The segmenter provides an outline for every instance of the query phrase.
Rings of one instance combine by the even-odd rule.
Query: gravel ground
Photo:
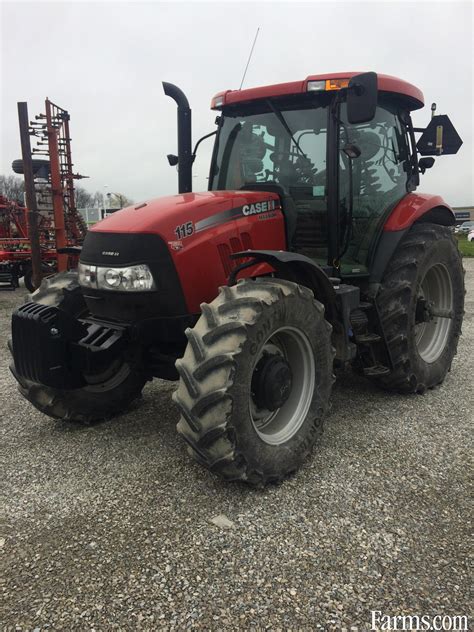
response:
[[[387,395],[351,373],[344,374],[335,387],[332,411],[321,446],[301,471],[281,485],[257,491],[235,484],[223,484],[190,460],[174,429],[178,418],[170,398],[175,385],[157,381],[147,387],[141,404],[120,418],[88,429],[55,421],[39,413],[18,395],[8,368],[7,340],[11,308],[23,301],[24,291],[0,293],[0,373],[4,532],[0,541],[4,568],[3,630],[57,629],[61,630],[168,629],[236,630],[241,629],[370,630],[370,610],[380,610],[385,614],[468,615],[469,470],[473,391],[472,379],[474,260],[466,260],[467,300],[464,335],[451,372],[442,388],[420,396]],[[222,527],[210,521],[221,514],[230,521]]]

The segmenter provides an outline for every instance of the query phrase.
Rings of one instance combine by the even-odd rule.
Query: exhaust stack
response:
[[[180,88],[170,83],[163,82],[163,87],[165,94],[173,99],[177,105],[177,125],[178,147],[178,189],[179,193],[185,193],[192,192],[192,146],[191,123],[191,110],[187,98]]]

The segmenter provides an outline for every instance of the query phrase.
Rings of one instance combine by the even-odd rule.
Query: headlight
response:
[[[97,266],[81,263],[80,262],[78,267],[79,277],[79,284],[85,287],[108,290],[139,292],[157,290],[151,273],[147,265],[143,264],[123,267],[117,267]]]

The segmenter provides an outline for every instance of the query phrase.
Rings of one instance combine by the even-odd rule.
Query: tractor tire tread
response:
[[[414,225],[398,247],[387,267],[382,284],[376,299],[387,343],[394,364],[392,372],[385,376],[370,378],[384,389],[400,393],[414,393],[423,394],[428,389],[436,388],[443,382],[444,378],[427,385],[415,375],[410,357],[409,339],[406,333],[411,315],[409,303],[419,264],[429,248],[439,239],[449,239],[457,252],[459,263],[462,269],[461,256],[450,228],[434,224],[419,223]],[[460,331],[454,331],[452,342],[452,356],[456,355]]]
[[[235,286],[222,288],[211,305],[205,304],[201,306],[203,316],[187,336],[190,343],[183,359],[177,361],[177,368],[183,378],[172,397],[182,414],[176,428],[185,441],[192,456],[211,471],[228,481],[243,481],[258,487],[285,478],[288,474],[270,478],[256,468],[251,466],[239,451],[235,439],[233,429],[229,421],[232,399],[228,389],[234,379],[237,357],[241,352],[247,327],[256,321],[264,304],[277,303],[284,295],[295,294],[306,300],[311,300],[319,313],[324,312],[324,307],[316,301],[311,291],[286,280],[267,278],[239,280]],[[316,430],[318,437],[321,432],[324,415],[329,405],[319,411]],[[334,378],[331,371],[331,385]],[[309,448],[303,458],[309,453]]]

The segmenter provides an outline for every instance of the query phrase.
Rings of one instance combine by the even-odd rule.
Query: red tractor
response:
[[[50,417],[89,423],[121,413],[140,394],[146,381],[156,377],[180,381],[173,398],[182,416],[177,427],[194,458],[224,479],[259,485],[280,480],[298,468],[318,441],[329,405],[335,367],[350,366],[387,391],[420,394],[444,381],[456,351],[463,316],[464,288],[462,262],[452,232],[454,213],[440,196],[415,193],[421,173],[434,164],[434,156],[456,152],[462,142],[446,116],[433,116],[426,130],[413,128],[410,112],[424,106],[422,91],[400,79],[375,73],[314,75],[291,83],[220,93],[211,102],[218,113],[208,191],[193,194],[191,170],[196,151],[191,144],[191,114],[186,96],[176,86],[164,83],[164,91],[178,104],[178,156],[168,155],[169,164],[178,165],[179,195],[144,202],[121,211],[95,225],[84,240],[78,274],[69,271],[47,280],[12,317],[12,369],[24,397]]]

